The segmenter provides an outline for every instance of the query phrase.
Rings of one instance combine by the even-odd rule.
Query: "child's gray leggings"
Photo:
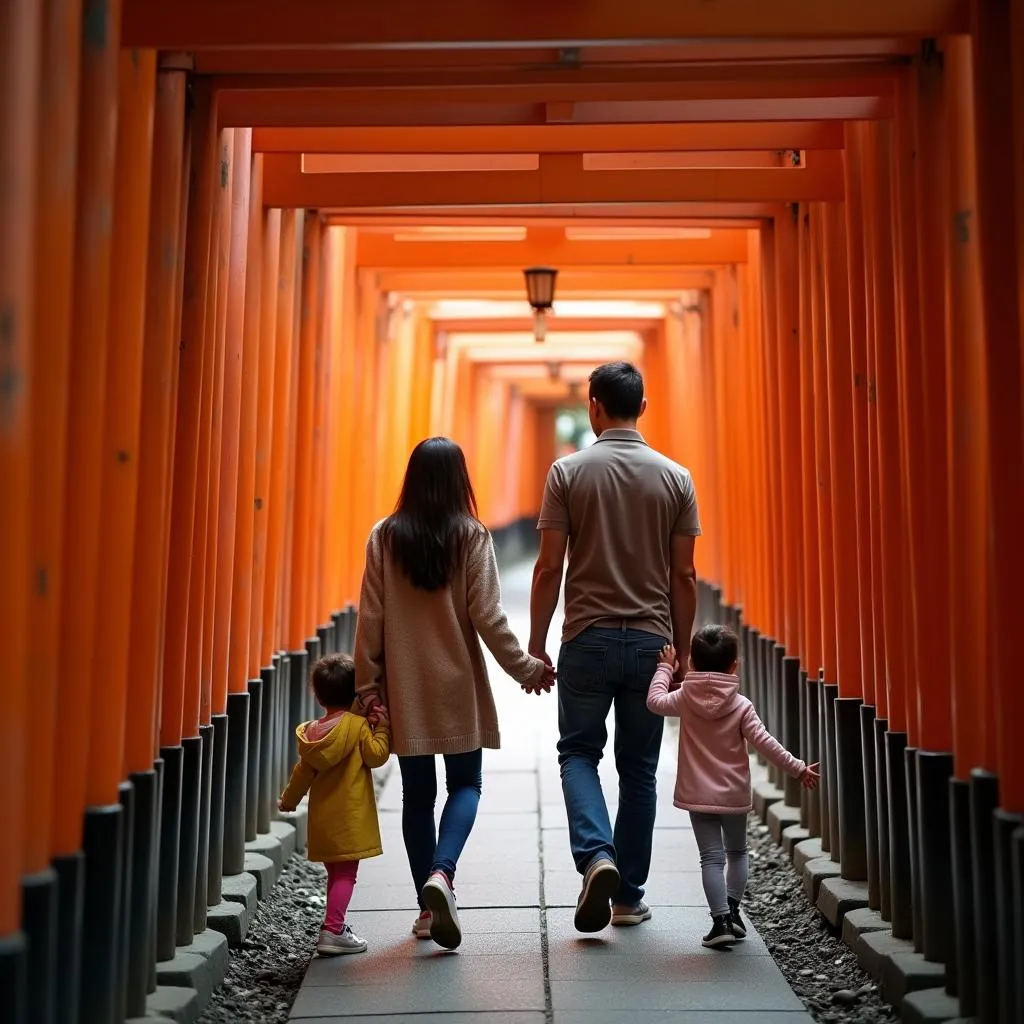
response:
[[[729,913],[728,898],[741,900],[746,887],[748,876],[747,833],[747,814],[711,814],[690,811],[690,818],[700,854],[703,887],[712,917]]]

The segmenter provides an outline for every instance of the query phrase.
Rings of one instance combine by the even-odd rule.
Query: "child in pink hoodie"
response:
[[[749,877],[746,835],[747,816],[752,807],[748,742],[773,764],[813,789],[819,780],[818,765],[809,766],[789,753],[767,731],[749,700],[739,694],[737,636],[721,625],[707,625],[692,638],[688,672],[678,689],[672,684],[677,669],[676,650],[670,645],[663,649],[649,689],[647,708],[655,714],[680,718],[678,765],[674,805],[688,811],[700,853],[703,885],[713,921],[712,931],[701,940],[708,949],[728,946],[746,937],[746,928],[738,910]]]

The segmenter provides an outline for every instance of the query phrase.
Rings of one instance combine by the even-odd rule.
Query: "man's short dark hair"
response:
[[[627,362],[619,361],[604,364],[596,368],[589,376],[589,397],[598,401],[604,409],[606,414],[612,419],[634,421],[639,417],[644,394],[643,377],[635,366]]]
[[[722,625],[708,625],[699,630],[693,637],[691,643],[690,659],[694,670],[699,672],[729,673],[738,660],[738,638],[733,631]]]
[[[349,708],[355,700],[355,673],[354,662],[351,656],[344,654],[333,654],[320,659],[314,664],[311,674],[311,686],[318,702],[323,708]]]

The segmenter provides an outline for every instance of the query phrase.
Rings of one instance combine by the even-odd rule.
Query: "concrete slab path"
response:
[[[659,774],[658,815],[648,896],[654,918],[639,927],[608,930],[592,938],[578,934],[571,923],[581,881],[571,859],[556,756],[557,710],[555,695],[527,696],[489,660],[501,724],[503,749],[484,753],[484,787],[477,824],[459,866],[457,889],[464,940],[458,951],[448,952],[409,934],[417,906],[401,837],[401,787],[397,770],[392,770],[379,802],[385,856],[362,864],[349,918],[354,930],[369,941],[369,952],[356,956],[312,959],[290,1019],[323,1024],[441,1024],[654,1024],[808,1024],[811,1020],[755,932],[727,953],[704,950],[699,939],[709,926],[695,845],[687,816],[671,806],[675,766],[675,732],[667,730]],[[503,598],[514,628],[524,641],[528,632],[529,565],[503,573]],[[601,766],[610,807],[618,800],[611,756]],[[550,653],[555,656],[560,618],[553,626]]]

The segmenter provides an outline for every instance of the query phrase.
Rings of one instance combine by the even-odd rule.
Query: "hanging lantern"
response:
[[[555,268],[535,267],[524,270],[528,301],[534,312],[534,334],[537,342],[544,342],[546,335],[546,315],[553,305],[556,279],[558,272]]]

